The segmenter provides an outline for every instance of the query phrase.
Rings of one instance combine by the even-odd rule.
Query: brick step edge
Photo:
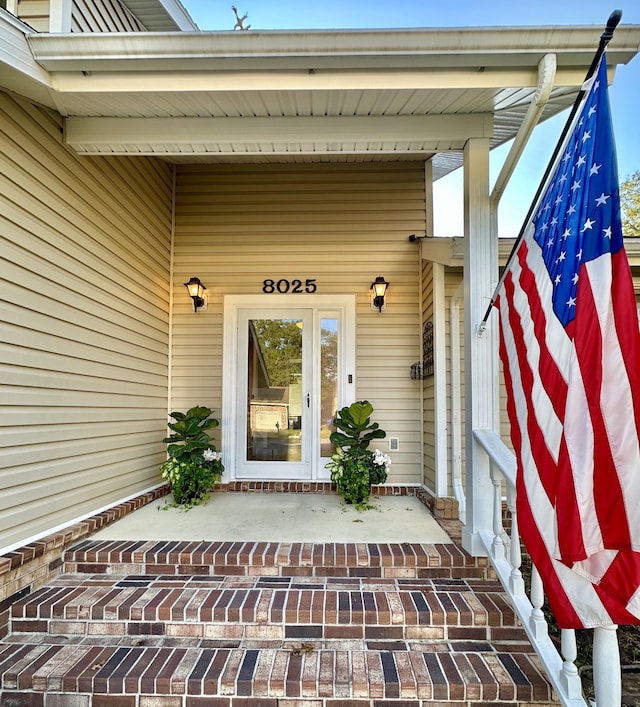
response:
[[[489,643],[526,642],[526,634],[519,627],[481,627],[416,625],[412,626],[394,626],[298,624],[256,624],[144,622],[96,621],[71,621],[26,619],[17,621],[12,627],[11,636],[45,633],[49,636],[72,638],[87,636],[116,638],[121,637],[164,637],[168,638],[213,640],[224,639],[267,641],[288,639],[349,640],[449,641],[483,641]]]
[[[469,700],[547,702],[553,700],[552,692],[534,656],[525,653],[467,652],[450,653],[446,650],[404,651],[307,650],[304,644],[296,650],[258,649],[137,647],[6,644],[0,654],[1,689],[8,692],[104,694],[111,699],[119,695],[237,696],[242,697],[328,699],[368,699]]]
[[[373,589],[331,589],[321,586],[299,588],[266,586],[238,587],[228,584],[213,588],[202,586],[172,586],[172,582],[121,579],[112,583],[88,582],[82,586],[67,585],[62,577],[60,585],[45,586],[11,608],[11,624],[14,630],[48,632],[53,624],[97,622],[118,624],[168,622],[176,625],[191,624],[305,625],[403,627],[463,626],[468,628],[493,626],[512,627],[517,625],[515,615],[505,596],[489,587],[484,591],[474,590],[466,583],[436,588],[431,584],[403,589],[392,586]]]
[[[312,543],[203,541],[199,542],[175,541],[98,541],[86,540],[66,551],[64,555],[65,572],[94,573],[115,572],[133,574],[267,574],[289,576],[301,575],[398,577],[439,576],[444,569],[473,572],[488,570],[488,559],[472,557],[453,543],[430,544],[412,543]]]
[[[70,693],[42,693],[6,691],[0,690],[0,704],[15,707],[490,707],[560,707],[556,700],[546,702],[480,701],[475,700],[455,701],[408,699],[393,699],[291,698],[239,697],[235,696],[215,697],[191,696],[192,695],[160,697],[153,695],[123,695],[119,696]]]

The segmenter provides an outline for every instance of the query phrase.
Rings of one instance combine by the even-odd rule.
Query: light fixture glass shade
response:
[[[386,293],[389,283],[385,280],[383,276],[378,276],[372,284],[371,289],[373,292],[373,298],[372,303],[373,307],[378,309],[381,313],[385,303],[385,299]]]
[[[197,277],[191,277],[188,283],[184,283],[194,303],[194,311],[197,312],[198,308],[203,307],[205,303],[204,300],[204,292],[206,288]]]
[[[378,276],[372,284],[372,288],[376,297],[380,297],[384,298],[387,289],[389,284],[385,280],[383,276]]]

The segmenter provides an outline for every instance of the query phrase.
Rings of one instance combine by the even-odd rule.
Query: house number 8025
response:
[[[262,291],[267,294],[280,293],[280,294],[293,293],[315,293],[317,289],[316,279],[307,279],[303,281],[299,279],[290,280],[286,279],[272,280],[274,279],[264,279]]]

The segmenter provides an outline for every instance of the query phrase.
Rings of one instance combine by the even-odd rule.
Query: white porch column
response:
[[[434,235],[434,210],[433,187],[433,164],[430,159],[424,163],[425,185],[425,235],[431,236]]]
[[[481,548],[478,532],[492,529],[493,495],[488,459],[473,438],[473,429],[498,429],[498,393],[497,326],[493,317],[485,333],[479,336],[478,327],[486,310],[498,278],[498,247],[497,236],[491,228],[489,189],[489,139],[479,138],[467,141],[464,153],[464,332],[465,358],[465,417],[466,525],[463,531],[463,546],[470,553],[476,555],[485,554]]]
[[[437,497],[448,497],[450,487],[448,475],[449,468],[447,455],[448,449],[447,411],[446,350],[447,345],[445,311],[446,304],[445,291],[445,268],[441,263],[433,262],[432,266],[433,308],[432,307],[434,374],[434,443],[435,485],[433,491]],[[429,159],[425,164],[425,199],[426,205],[425,222],[426,226],[425,233],[428,237],[434,235],[433,165]],[[422,340],[419,348],[422,350]]]

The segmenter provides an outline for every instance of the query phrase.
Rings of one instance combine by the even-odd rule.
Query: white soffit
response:
[[[175,30],[190,31],[198,30],[197,26],[185,8],[179,0],[122,0],[123,3],[142,24],[150,31],[170,32]]]
[[[438,152],[433,160],[436,179],[461,164],[459,152],[470,137],[490,137],[492,148],[514,137],[538,84],[537,65],[544,53],[555,52],[558,66],[555,86],[542,118],[547,118],[572,104],[603,28],[586,27],[494,28],[281,32],[205,32],[50,35],[31,35],[28,39],[35,58],[51,75],[51,100],[66,119],[65,139],[76,151],[93,154],[153,154],[175,161],[286,160],[367,159],[424,159]],[[619,26],[607,54],[612,78],[616,64],[630,61],[640,48],[640,26]]]

